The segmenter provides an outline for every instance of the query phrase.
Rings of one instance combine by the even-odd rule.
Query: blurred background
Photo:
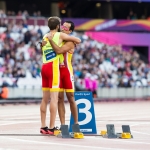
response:
[[[95,100],[115,100],[120,99],[125,100],[148,99],[150,95],[150,0],[79,0],[81,1],[73,0],[37,0],[30,1],[26,0],[0,0],[0,75],[1,99],[14,100],[39,100],[42,98],[41,83],[41,76],[42,54],[38,43],[49,30],[47,26],[47,19],[51,16],[57,16],[62,19],[62,23],[69,19],[74,22],[76,27],[73,35],[79,37],[82,41],[82,43],[76,47],[73,59],[73,64],[75,79],[75,85],[76,91],[92,91]]]

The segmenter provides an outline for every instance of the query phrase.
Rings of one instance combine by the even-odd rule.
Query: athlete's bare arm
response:
[[[74,43],[69,41],[65,43],[62,47],[57,46],[53,41],[52,39],[49,39],[51,45],[54,50],[57,54],[62,54],[71,50],[72,49],[74,49],[75,45],[74,47]]]
[[[77,44],[80,44],[81,42],[82,41],[78,38],[73,36],[70,36],[65,33],[60,32],[62,33],[60,33],[60,38],[64,41],[71,41]]]
[[[73,36],[67,35],[66,33],[62,33],[61,31],[60,35],[59,39],[60,39],[59,43],[62,43],[64,41],[71,41],[75,43],[76,44],[80,44],[81,42],[82,41],[78,38]],[[54,34],[50,33],[49,34],[48,32],[47,37],[49,40],[53,38]]]

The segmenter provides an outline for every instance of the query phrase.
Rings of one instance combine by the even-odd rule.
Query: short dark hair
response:
[[[71,21],[65,21],[66,23],[70,23],[71,24],[70,29],[70,31],[71,29],[73,33],[75,26],[73,22]]]
[[[50,30],[52,30],[56,29],[59,24],[60,27],[60,22],[57,18],[53,17],[50,17],[48,20],[48,26]]]

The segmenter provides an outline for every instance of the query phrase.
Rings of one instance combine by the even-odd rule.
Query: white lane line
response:
[[[127,117],[131,117],[132,118],[132,116],[136,115],[135,116],[142,115],[141,117],[139,116],[139,117],[134,117],[134,118],[149,118],[149,116],[148,116],[149,114],[146,113],[132,114],[132,116],[131,116],[131,113],[126,114],[126,112],[123,113],[119,113],[119,114],[112,114],[111,115],[109,114],[107,115],[107,114],[100,113],[103,114],[103,116],[102,115],[96,115],[96,119],[97,117],[104,118],[104,117],[120,117],[120,116],[123,116],[123,119],[125,117],[127,118]],[[144,117],[142,117],[143,115]],[[146,116],[145,116],[146,115]]]
[[[123,141],[123,139],[116,139],[118,140],[112,139],[103,138],[101,139],[93,137],[86,137],[86,138],[100,140],[110,140],[116,142],[121,142],[119,143],[123,142],[127,143],[140,144],[145,144],[150,145],[150,141],[149,143],[145,142],[131,141]]]
[[[146,124],[150,124],[150,122],[141,122],[143,123],[139,122],[141,123],[137,123],[129,126],[132,126],[130,127],[141,125]]]
[[[0,148],[0,150],[17,150],[17,149],[5,148]]]
[[[146,133],[135,131],[132,130],[132,132],[133,132],[146,135],[150,135],[149,133]]]
[[[16,114],[6,114],[4,115],[0,114],[0,117],[10,117],[14,116],[13,117],[23,116],[27,116],[30,115],[28,116],[32,115],[30,116],[36,115],[40,115],[39,111],[38,113],[28,112],[30,113],[24,113],[22,114],[18,112],[14,113]]]
[[[14,138],[6,138],[8,141],[8,139],[22,142],[35,143],[40,144],[55,145],[63,146],[76,147],[83,148],[96,149],[111,150],[127,150],[127,149],[109,148],[103,147],[97,146],[99,147],[93,146],[87,146],[72,144],[64,144],[52,142],[44,142],[31,140],[27,140]]]
[[[16,124],[28,123],[37,122],[41,122],[39,121],[19,121],[21,122],[18,121],[16,122],[14,122],[1,124],[0,125],[1,126],[7,125]]]
[[[14,117],[8,118],[2,118],[4,119],[0,118],[4,121],[10,121],[16,119],[14,120],[25,119],[39,119],[40,118],[39,114],[37,117],[37,115],[35,116],[30,116],[26,117],[28,116],[24,117],[16,117],[12,118]]]

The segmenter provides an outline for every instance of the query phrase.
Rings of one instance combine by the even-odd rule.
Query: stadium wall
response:
[[[150,88],[98,88],[97,93],[98,98],[99,100],[104,99],[128,99],[132,98],[133,99],[140,98],[144,98],[150,96]],[[42,97],[42,89],[40,88],[21,88],[15,87],[17,88],[9,88],[9,92],[8,99],[41,99]]]

